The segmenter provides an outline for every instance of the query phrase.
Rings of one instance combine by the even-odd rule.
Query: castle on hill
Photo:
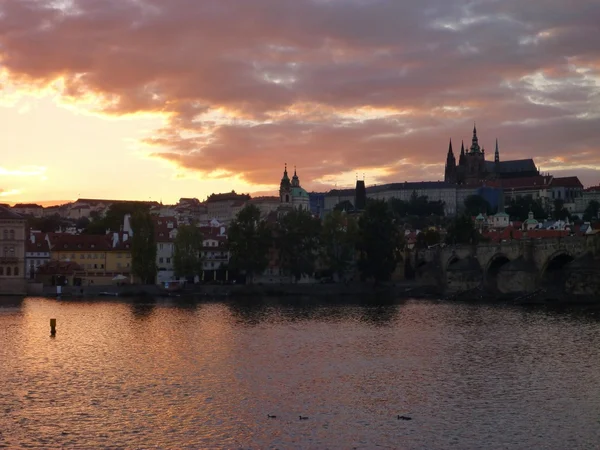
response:
[[[457,185],[478,185],[488,180],[497,180],[513,178],[524,178],[538,176],[540,175],[539,171],[532,159],[526,159],[501,161],[498,143],[496,138],[495,152],[493,161],[486,161],[485,156],[485,149],[479,145],[476,127],[474,125],[471,147],[466,151],[463,142],[461,146],[458,165],[453,151],[451,139],[450,142],[446,161],[444,182]]]

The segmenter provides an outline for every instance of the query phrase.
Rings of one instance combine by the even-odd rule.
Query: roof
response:
[[[43,206],[37,204],[31,203],[18,203],[14,205],[13,204],[13,208],[42,208],[43,210]]]
[[[551,185],[553,187],[571,187],[583,189],[583,185],[577,176],[570,176],[572,177],[567,177],[553,178]]]
[[[445,182],[439,181],[424,181],[420,182],[415,182],[393,183],[375,186],[367,187],[366,190],[369,193],[373,193],[394,190],[408,190],[412,191],[421,190],[438,189],[451,188],[455,188],[455,186]],[[353,192],[356,190],[352,189],[349,191]]]
[[[540,187],[549,186],[552,180],[551,176],[534,175],[536,176],[533,176],[513,178],[509,178],[498,180],[493,180],[486,182],[487,185],[495,187],[500,187],[504,189],[539,189]]]
[[[228,201],[249,200],[251,195],[245,194],[238,194],[233,191],[229,193],[212,194],[207,198],[206,202],[211,203],[223,201]]]
[[[280,198],[276,196],[263,196],[259,197],[256,197],[252,198],[249,202],[254,204],[255,203],[278,203],[280,202]]]
[[[598,186],[593,186],[586,189],[584,190],[587,192],[600,192],[600,185]]]
[[[106,251],[112,250],[112,244],[111,235],[82,235],[60,234],[55,234],[50,239],[51,248],[55,251]]]
[[[25,220],[24,217],[12,211],[8,208],[1,206],[0,207],[0,220]]]
[[[291,189],[291,193],[292,197],[308,197],[308,195],[307,191],[300,187],[294,187]]]
[[[48,262],[39,266],[38,270],[38,274],[49,275],[59,275],[74,274],[75,272],[83,270],[81,266],[75,262],[71,261],[64,261],[52,260]]]
[[[538,170],[533,160],[534,159],[522,159],[520,160],[515,160],[501,161],[497,163],[493,161],[485,161],[485,167],[486,171],[498,173],[503,174],[525,172],[538,172]]]
[[[28,252],[49,252],[50,250],[47,240],[41,238],[35,242],[31,242],[31,240],[27,240],[25,244],[25,251]]]

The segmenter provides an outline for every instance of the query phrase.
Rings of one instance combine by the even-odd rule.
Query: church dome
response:
[[[306,190],[300,187],[293,187],[291,191],[291,192],[292,197],[304,197],[308,198],[308,194]]]

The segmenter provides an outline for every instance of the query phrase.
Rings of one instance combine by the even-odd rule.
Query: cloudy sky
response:
[[[185,195],[204,199],[209,193],[223,191],[264,192],[276,189],[284,164],[296,165],[304,188],[318,190],[353,184],[357,172],[369,184],[392,181],[441,179],[449,137],[459,149],[461,140],[469,141],[474,120],[482,143],[491,158],[496,137],[500,142],[501,159],[533,157],[544,172],[579,175],[586,186],[600,183],[600,2],[593,0],[234,0],[5,0],[0,3],[0,202],[68,200],[78,197],[148,199],[172,202]]]

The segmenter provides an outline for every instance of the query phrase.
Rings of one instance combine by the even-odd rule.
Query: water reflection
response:
[[[10,448],[32,447],[95,448],[400,448],[406,449],[469,448],[595,448],[600,440],[600,325],[595,314],[502,306],[453,304],[377,298],[323,302],[308,298],[250,298],[224,302],[173,298],[137,301],[27,299],[8,306],[0,302],[0,330],[14,326],[14,333],[0,333],[0,413],[0,444]],[[48,317],[58,318],[58,335],[53,341],[48,338]],[[414,417],[410,422],[397,421],[398,413]],[[306,415],[311,419],[299,422],[298,415]]]

